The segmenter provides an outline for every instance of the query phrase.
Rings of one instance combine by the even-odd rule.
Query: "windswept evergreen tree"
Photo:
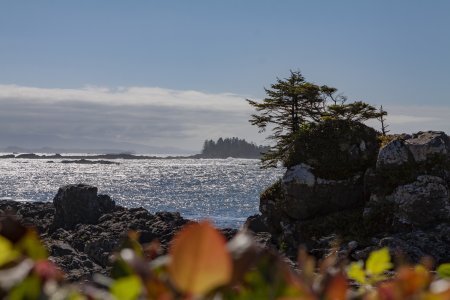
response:
[[[253,125],[257,126],[261,132],[265,131],[269,127],[273,133],[267,137],[273,142],[273,146],[266,152],[262,158],[263,166],[268,167],[276,166],[279,161],[283,161],[286,157],[297,132],[308,127],[308,125],[321,122],[328,119],[339,120],[345,120],[351,122],[362,122],[371,119],[376,119],[387,112],[377,110],[376,108],[362,101],[347,103],[347,98],[341,94],[338,94],[336,88],[324,85],[320,86],[313,83],[307,82],[299,71],[291,71],[290,77],[285,79],[277,79],[276,83],[272,84],[270,89],[265,89],[267,97],[260,102],[248,99],[248,103],[255,108],[256,113],[252,115],[249,121]]]
[[[270,166],[274,166],[282,157],[291,143],[293,135],[306,123],[319,121],[325,104],[322,95],[320,87],[306,81],[300,72],[295,72],[291,71],[291,76],[285,80],[277,79],[276,83],[271,85],[271,89],[265,89],[267,96],[262,102],[247,99],[248,103],[256,109],[257,113],[251,116],[250,123],[257,126],[262,133],[270,124],[272,127],[272,133],[268,138],[276,144],[262,157],[263,162]]]

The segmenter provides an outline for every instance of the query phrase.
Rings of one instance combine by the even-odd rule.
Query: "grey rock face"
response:
[[[327,248],[319,243],[321,237],[336,233],[341,237],[356,241],[345,250],[355,258],[362,258],[372,250],[387,245],[393,252],[400,251],[415,262],[427,254],[442,262],[448,261],[450,214],[450,138],[443,132],[428,131],[410,135],[400,135],[380,149],[376,161],[371,165],[366,165],[364,171],[350,172],[339,172],[340,178],[328,176],[325,166],[332,165],[323,154],[320,147],[314,148],[326,162],[322,166],[320,158],[309,163],[307,154],[298,159],[297,165],[290,166],[283,177],[278,190],[271,190],[270,197],[261,197],[260,208],[263,218],[274,238],[280,245],[287,245],[288,250],[295,255],[298,245],[305,244],[319,253],[327,253]],[[342,143],[337,143],[340,152],[354,153],[355,146],[344,147]],[[360,142],[358,151],[364,151],[365,144]],[[345,166],[351,164],[351,159],[345,162]],[[321,167],[320,177],[316,170]],[[298,144],[300,150],[303,144]]]
[[[81,184],[75,185],[67,185],[60,188],[56,196],[54,197],[53,202],[55,209],[54,228],[72,228],[78,224],[93,224],[97,223],[100,216],[113,210],[115,206],[115,202],[107,195],[97,195],[97,188],[89,185]]]
[[[364,188],[362,182],[362,174],[357,174],[352,178],[345,180],[329,180],[315,177],[313,173],[309,170],[312,168],[305,164],[301,164],[287,170],[285,176],[283,177],[282,184],[285,194],[284,198],[279,205],[283,212],[292,219],[299,220],[307,220],[322,215],[350,208],[358,207],[363,205],[364,197]]]
[[[445,181],[438,177],[425,175],[418,177],[416,181],[410,184],[397,187],[392,195],[388,196],[398,209],[394,214],[394,222],[422,227],[435,225],[446,221],[450,221],[450,204],[449,191]]]
[[[407,163],[411,161],[411,154],[408,148],[402,140],[397,139],[392,141],[380,149],[377,160],[377,168],[388,167],[396,167]]]
[[[448,136],[443,132],[435,131],[429,131],[427,132],[420,132],[414,135],[409,139],[405,139],[405,144],[409,150],[412,154],[416,162],[423,162],[430,158],[434,155],[439,155],[448,156],[450,153],[450,140]]]

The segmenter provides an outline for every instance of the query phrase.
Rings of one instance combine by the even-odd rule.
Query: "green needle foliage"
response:
[[[273,133],[267,138],[272,141],[273,145],[262,157],[263,167],[275,167],[279,161],[284,161],[288,155],[297,132],[306,129],[312,124],[316,124],[328,120],[344,120],[350,122],[363,122],[370,119],[379,119],[387,114],[384,110],[378,110],[374,107],[362,101],[347,103],[347,98],[338,92],[336,88],[323,85],[322,86],[306,81],[299,71],[291,71],[290,77],[285,79],[278,79],[269,89],[265,89],[267,97],[260,102],[253,100],[247,99],[248,103],[255,108],[256,113],[252,115],[249,121],[263,132],[269,128]]]

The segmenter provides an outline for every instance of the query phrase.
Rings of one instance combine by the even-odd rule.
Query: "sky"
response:
[[[450,133],[450,97],[447,89],[450,82],[450,1],[383,0],[373,1],[288,1],[243,0],[139,1],[98,0],[52,1],[0,0],[0,146],[45,147],[67,147],[87,149],[116,149],[143,152],[199,152],[205,139],[236,136],[262,144],[265,137],[248,123],[252,110],[244,99],[262,99],[266,88],[278,78],[286,78],[291,70],[300,70],[308,81],[336,87],[351,100],[362,100],[377,106],[382,105],[389,114],[387,120],[392,132],[413,132],[421,130],[441,130]]]

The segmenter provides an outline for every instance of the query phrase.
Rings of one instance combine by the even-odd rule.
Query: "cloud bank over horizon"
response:
[[[199,151],[205,139],[235,136],[259,143],[264,143],[264,135],[258,134],[257,129],[249,124],[248,119],[253,110],[244,100],[252,97],[230,93],[215,94],[191,90],[176,90],[157,87],[124,87],[110,88],[91,86],[70,89],[56,88],[44,88],[13,85],[0,85],[0,147],[14,146],[27,147],[60,147],[82,149],[112,149],[142,152],[160,151],[193,153]],[[421,130],[441,130],[450,133],[450,125],[447,120],[450,115],[450,107],[424,106],[391,106],[386,103],[384,107],[389,112],[388,121],[392,132],[405,132],[409,133]],[[373,123],[374,127],[378,129],[379,124]]]
[[[80,149],[103,149],[108,148],[143,152],[150,151],[154,148],[166,148],[176,152],[198,152],[206,138],[217,138],[221,136],[240,136],[248,139],[261,138],[247,121],[251,112],[250,108],[245,101],[245,97],[233,94],[210,94],[198,91],[181,91],[152,87],[103,88],[91,86],[77,89],[42,88],[13,85],[0,85],[0,103],[2,107],[0,114],[0,146],[42,147],[46,146],[57,147],[63,146]]]

